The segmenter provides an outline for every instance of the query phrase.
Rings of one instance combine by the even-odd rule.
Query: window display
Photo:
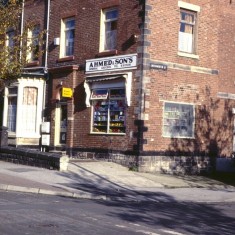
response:
[[[92,92],[93,106],[93,115],[92,132],[95,133],[105,133],[116,134],[125,133],[126,126],[125,122],[126,117],[125,110],[125,90],[123,89],[107,89],[107,95],[108,93],[106,100],[104,97],[102,100],[93,98],[93,94],[102,93],[100,94],[105,94],[105,92],[95,91]]]

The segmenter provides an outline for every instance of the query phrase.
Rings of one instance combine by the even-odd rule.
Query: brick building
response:
[[[73,158],[108,157],[119,163],[127,165],[136,163],[140,171],[157,171],[172,172],[188,168],[206,168],[213,163],[216,157],[231,157],[234,150],[233,144],[235,96],[234,76],[235,72],[235,43],[234,39],[235,27],[235,2],[231,0],[186,0],[182,1],[172,0],[159,1],[153,0],[97,0],[75,1],[50,0],[46,1],[30,1],[35,4],[47,4],[40,10],[45,16],[50,8],[48,46],[47,57],[41,62],[48,72],[44,121],[50,122],[50,135],[43,136],[51,149],[66,151]]]

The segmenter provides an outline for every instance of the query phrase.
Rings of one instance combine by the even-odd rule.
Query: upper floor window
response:
[[[28,31],[28,51],[27,58],[29,62],[36,61],[38,60],[39,46],[39,37],[40,29],[38,24]]]
[[[14,38],[15,34],[14,31],[8,31],[6,34],[6,46],[10,48],[13,48],[14,46]]]
[[[110,9],[102,11],[101,24],[101,32],[100,47],[100,51],[107,51],[116,49],[117,45],[117,26],[118,14],[118,10],[116,9]]]
[[[65,57],[74,55],[74,48],[75,30],[75,19],[73,18],[62,19],[61,34],[61,50],[60,57]]]
[[[12,61],[13,57],[15,42],[15,32],[13,31],[8,31],[6,34],[6,50],[8,54],[7,54],[8,56],[8,60],[11,61]]]
[[[197,27],[198,17],[200,10],[200,6],[189,3],[182,1],[178,1],[178,6],[180,9],[180,23],[179,28],[178,49],[178,55],[183,56],[199,59],[199,57],[197,54]]]
[[[195,45],[196,41],[195,42],[196,30],[196,21],[197,17],[196,16],[196,12],[195,12],[182,9],[180,11],[180,21],[179,40],[179,51],[188,53],[195,54],[195,49],[196,49]]]

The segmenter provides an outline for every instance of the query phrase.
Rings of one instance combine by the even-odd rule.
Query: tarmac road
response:
[[[234,216],[235,212],[235,203],[215,203],[173,202],[137,202],[94,200],[89,200],[34,194],[29,194],[13,192],[0,192],[0,234],[5,235],[21,235],[26,234],[31,235],[49,235],[53,234],[60,235],[91,235],[95,234],[100,235],[186,235],[196,234],[205,235],[211,234],[216,235],[229,235],[234,234],[234,230],[235,220]]]

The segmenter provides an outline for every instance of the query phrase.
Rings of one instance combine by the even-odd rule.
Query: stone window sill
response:
[[[195,54],[193,54],[182,52],[178,52],[178,56],[190,58],[195,59],[199,59],[199,56]]]
[[[73,56],[70,56],[66,57],[60,58],[56,61],[59,62],[63,62],[72,61],[76,58]]]
[[[103,57],[117,55],[118,54],[118,50],[112,50],[108,51],[100,52],[95,56],[98,57]]]
[[[39,65],[39,61],[33,61],[28,63],[27,62],[26,67],[31,67],[38,66]]]

